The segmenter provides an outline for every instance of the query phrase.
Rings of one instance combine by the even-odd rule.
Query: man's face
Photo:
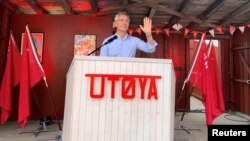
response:
[[[127,32],[127,31],[129,27],[129,22],[130,22],[128,17],[125,15],[119,15],[118,19],[115,21],[114,20],[114,25],[117,29],[117,31]]]

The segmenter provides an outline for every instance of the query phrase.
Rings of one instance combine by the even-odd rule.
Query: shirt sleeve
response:
[[[138,42],[137,40],[138,43],[137,48],[142,51],[149,53],[151,53],[155,52],[156,47],[158,44],[158,43],[154,41],[153,45],[150,44],[138,38],[137,37]]]

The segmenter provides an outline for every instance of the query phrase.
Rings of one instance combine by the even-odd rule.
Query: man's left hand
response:
[[[146,35],[147,36],[151,35],[152,33],[151,34],[152,26],[152,20],[150,18],[146,17],[145,17],[143,21],[144,25],[143,23],[143,27],[142,25],[139,25],[141,29]]]

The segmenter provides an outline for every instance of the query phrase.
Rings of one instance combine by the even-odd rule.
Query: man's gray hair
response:
[[[130,22],[130,18],[128,14],[126,13],[128,12],[123,11],[121,12],[119,12],[115,15],[114,20],[115,21],[117,21],[120,15],[124,15],[128,17],[128,18]]]

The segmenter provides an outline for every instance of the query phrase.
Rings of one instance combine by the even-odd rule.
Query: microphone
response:
[[[112,42],[118,38],[117,34],[116,36],[115,34],[113,37],[109,39],[103,44],[99,47],[94,50],[87,55],[89,56],[98,50],[102,47]]]

